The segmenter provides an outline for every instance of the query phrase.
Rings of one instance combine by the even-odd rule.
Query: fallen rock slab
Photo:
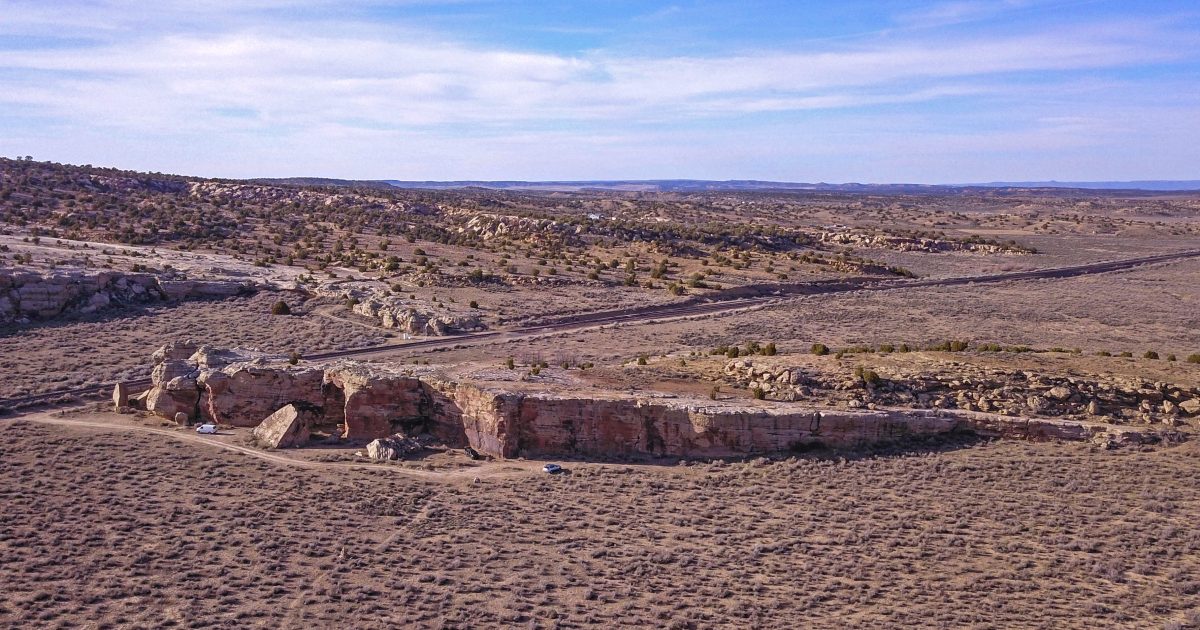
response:
[[[311,427],[321,418],[321,410],[316,407],[296,403],[292,403],[281,408],[262,421],[252,432],[255,439],[263,446],[273,448],[286,448],[303,446],[311,438]]]

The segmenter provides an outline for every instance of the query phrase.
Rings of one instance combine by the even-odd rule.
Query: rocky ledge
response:
[[[71,314],[85,314],[113,307],[162,301],[202,298],[223,298],[254,291],[254,284],[231,281],[167,279],[148,273],[100,272],[85,272],[81,271],[45,274],[0,269],[0,324],[26,324],[36,320],[47,320]]]
[[[444,302],[434,303],[394,294],[386,288],[370,282],[352,282],[331,285],[317,289],[317,296],[349,304],[353,313],[376,321],[380,326],[415,335],[447,335],[484,330],[480,310]]]
[[[1171,383],[1125,378],[1102,380],[1077,376],[1053,376],[1017,370],[990,369],[956,364],[953,374],[916,368],[910,369],[882,368],[859,374],[837,374],[815,370],[808,366],[789,363],[786,358],[728,360],[724,368],[725,375],[737,385],[760,390],[766,398],[798,402],[809,400],[838,400],[848,407],[902,406],[929,409],[954,409],[995,413],[1008,416],[1044,416],[1096,421],[1112,424],[1163,424],[1174,427],[1184,425],[1200,417],[1200,389]]]
[[[760,401],[719,402],[683,396],[633,394],[595,389],[568,372],[550,369],[534,380],[511,371],[466,366],[454,370],[342,362],[319,365],[294,365],[276,358],[224,351],[193,344],[172,344],[154,353],[153,388],[128,402],[170,419],[182,413],[187,419],[244,427],[269,426],[258,431],[260,438],[274,436],[285,445],[298,445],[311,434],[328,433],[339,439],[364,442],[391,436],[428,436],[447,446],[468,447],[493,457],[544,456],[622,457],[626,456],[719,457],[794,450],[817,444],[833,447],[853,447],[917,436],[969,431],[984,435],[1035,439],[1087,440],[1108,446],[1182,439],[1183,435],[1163,427],[1135,428],[1104,423],[1047,418],[1026,418],[950,409],[817,409],[791,403]]]

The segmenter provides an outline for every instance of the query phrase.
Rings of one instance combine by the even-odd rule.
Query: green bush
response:
[[[871,385],[876,385],[883,379],[873,370],[860,366],[855,368],[854,374],[866,384]]]
[[[818,356],[823,356],[828,355],[830,351],[828,347],[824,344],[820,343],[814,343],[811,348],[811,354]]]
[[[1151,360],[1157,360],[1161,357],[1156,351],[1151,350],[1144,352],[1143,358]]]
[[[1192,364],[1200,364],[1200,354],[1191,354],[1186,358],[1186,362]]]
[[[272,315],[290,315],[291,311],[289,306],[284,300],[279,300],[273,304],[270,311]]]

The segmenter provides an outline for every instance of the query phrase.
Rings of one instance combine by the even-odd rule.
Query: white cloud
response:
[[[68,12],[57,3],[0,1],[0,30],[91,38],[90,44],[6,50],[0,57],[0,123],[4,116],[34,116],[52,122],[22,130],[0,128],[0,151],[78,155],[78,160],[111,164],[118,149],[135,166],[231,176],[307,174],[354,177],[599,177],[742,176],[838,180],[835,170],[798,172],[786,165],[802,163],[846,169],[851,155],[874,169],[894,169],[871,179],[929,180],[902,170],[913,154],[954,156],[941,166],[947,174],[972,161],[972,151],[1067,151],[1097,146],[1105,128],[1124,137],[1153,130],[1153,121],[1177,119],[1172,100],[1160,92],[1133,95],[1127,111],[1112,107],[1121,82],[1078,78],[1104,71],[1190,58],[1200,46],[1197,36],[1155,22],[1080,25],[1016,35],[930,40],[878,38],[821,50],[779,48],[710,56],[628,56],[605,50],[570,56],[464,42],[428,30],[317,20],[260,25],[237,19],[238,12],[278,8],[283,0],[134,3],[129,0],[97,0]],[[963,19],[1015,3],[1002,0],[941,5],[941,19]],[[1166,138],[1177,159],[1197,132]],[[205,25],[171,28],[172,20],[195,18]],[[327,6],[333,0],[304,0],[307,7]],[[986,173],[962,174],[959,179],[987,179]],[[966,103],[970,111],[956,116],[954,106]],[[919,114],[899,115],[918,104]]]
[[[243,31],[213,36],[177,35],[113,43],[98,48],[10,51],[0,59],[0,69],[37,75],[36,81],[6,85],[0,102],[35,107],[55,115],[119,127],[140,128],[168,125],[205,127],[230,109],[256,111],[258,124],[306,127],[325,122],[357,121],[371,127],[408,127],[447,124],[509,124],[552,121],[655,120],[668,117],[739,115],[749,112],[804,110],[913,102],[979,92],[963,82],[1005,73],[1104,68],[1169,59],[1178,54],[1177,42],[1156,32],[1152,42],[1109,31],[1079,30],[990,40],[950,42],[942,45],[901,43],[830,52],[775,52],[723,57],[631,58],[601,54],[579,57],[471,47],[433,38],[394,38]]]

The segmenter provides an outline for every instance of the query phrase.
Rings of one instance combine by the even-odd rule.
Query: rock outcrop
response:
[[[446,335],[474,331],[484,329],[478,313],[462,311],[450,312],[435,312],[430,306],[402,298],[390,297],[366,297],[351,308],[357,314],[377,320],[384,327],[398,330],[416,335]]]
[[[386,436],[398,429],[411,432],[429,424],[429,415],[424,407],[426,399],[421,382],[413,376],[352,363],[338,365],[324,371],[324,382],[331,394],[341,399],[345,429],[342,436]]]
[[[227,297],[252,291],[253,285],[238,282],[197,280],[166,280],[152,274],[108,271],[94,272],[77,271],[47,274],[0,269],[0,325],[13,323],[24,324],[37,320],[48,320],[67,315],[90,313],[111,307],[150,303],[168,300]]]
[[[291,403],[299,402],[318,407],[324,407],[323,385],[324,373],[320,368],[304,367],[293,369],[280,369],[260,359],[233,363],[220,368],[203,370],[196,382],[201,389],[200,403],[205,419],[221,424],[242,427],[255,426],[274,411]]]
[[[213,352],[197,350],[187,361],[199,373],[156,380],[146,406],[166,417],[191,405],[207,421],[238,426],[257,426],[270,415],[266,436],[287,435],[298,421],[309,430],[319,425],[339,427],[341,437],[356,440],[384,439],[398,432],[407,435],[428,434],[449,447],[467,447],[500,458],[535,455],[715,457],[790,450],[812,444],[845,447],[958,431],[1031,439],[1087,440],[1106,445],[1155,441],[1176,436],[1169,432],[1063,419],[1014,417],[956,409],[817,409],[793,403],[762,401],[716,402],[687,397],[631,395],[572,386],[567,374],[560,375],[565,387],[551,391],[530,387],[518,382],[456,376],[428,369],[341,362],[325,366],[293,365],[259,356],[214,367],[199,366]],[[303,422],[275,410],[291,406],[308,414]],[[169,365],[183,349],[163,349],[160,365]]]
[[[890,249],[895,251],[932,253],[941,252],[968,252],[988,254],[1023,254],[1031,251],[1013,243],[988,242],[980,239],[968,240],[961,240],[920,236],[905,236],[882,233],[868,233],[857,231],[824,231],[819,236],[820,242],[828,244],[880,249]]]
[[[381,327],[393,329],[413,335],[430,335],[441,336],[476,331],[485,329],[479,309],[448,302],[432,302],[395,294],[389,289],[373,282],[344,282],[315,288],[316,295],[322,299],[350,304],[351,311],[357,315],[373,320]]]
[[[1167,383],[1125,379],[1103,381],[1071,376],[1056,376],[958,365],[953,373],[939,373],[927,370],[884,372],[874,384],[848,374],[837,375],[788,364],[786,359],[743,358],[725,363],[724,373],[737,384],[752,389],[761,389],[767,399],[803,402],[820,389],[823,395],[838,395],[860,405],[903,406],[930,409],[955,409],[995,413],[1006,415],[1092,418],[1121,423],[1138,422],[1173,424],[1176,419],[1200,415],[1200,389]]]
[[[312,428],[321,418],[322,414],[320,408],[300,403],[290,403],[270,415],[253,429],[253,436],[260,445],[272,448],[287,448],[301,446],[308,442]]]

